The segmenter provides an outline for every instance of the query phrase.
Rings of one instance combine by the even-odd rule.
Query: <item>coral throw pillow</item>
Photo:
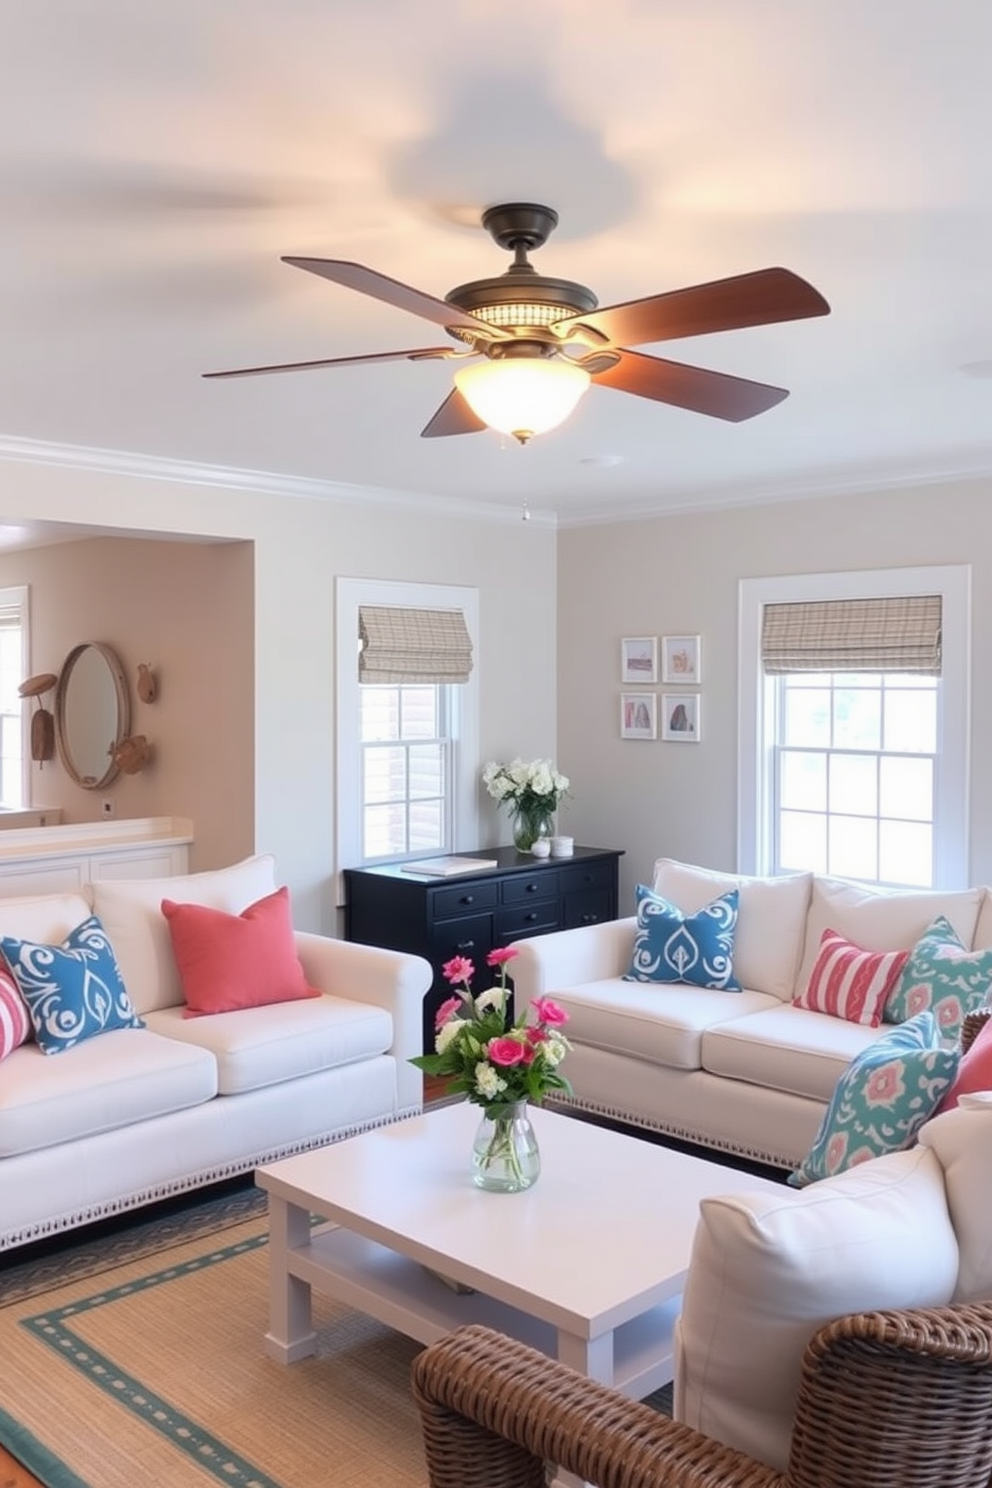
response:
[[[291,918],[288,889],[284,886],[236,915],[198,904],[181,904],[164,898],[161,908],[167,920],[186,1005],[185,1018],[321,996],[320,992],[308,985],[296,951]]]
[[[992,1019],[990,1019],[975,1037],[969,1049],[962,1058],[953,1084],[944,1096],[935,1113],[940,1114],[957,1106],[961,1096],[992,1091]]]
[[[0,1061],[27,1040],[31,1032],[31,1022],[26,1005],[14,980],[7,972],[0,970]]]
[[[886,1000],[902,973],[910,954],[908,950],[885,952],[871,952],[858,947],[835,931],[828,929],[822,933],[819,951],[805,990],[793,999],[793,1005],[873,1027],[879,1026]]]

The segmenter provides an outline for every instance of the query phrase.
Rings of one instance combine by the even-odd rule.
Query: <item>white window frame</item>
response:
[[[359,734],[359,696],[358,663],[359,607],[369,605],[462,610],[473,647],[473,669],[467,682],[451,685],[452,704],[450,722],[453,744],[453,764],[450,799],[452,851],[467,851],[479,845],[479,595],[475,588],[398,581],[338,578],[336,586],[336,681],[337,707],[336,730],[337,773],[336,830],[338,868],[362,864],[361,753]],[[339,884],[339,903],[343,895]]]
[[[21,682],[30,676],[30,641],[29,588],[25,585],[0,587],[0,607],[3,611],[18,610],[20,618],[21,640]],[[21,767],[20,800],[16,802],[3,802],[4,806],[10,809],[26,809],[32,805],[32,786],[30,744],[32,700],[23,700],[21,708]]]
[[[774,703],[775,691],[761,665],[762,612],[766,604],[927,594],[941,595],[943,636],[937,760],[934,787],[934,887],[942,890],[969,886],[970,678],[971,674],[971,568],[970,564],[742,579],[739,584],[738,821],[738,872],[768,874],[773,859],[772,846]]]

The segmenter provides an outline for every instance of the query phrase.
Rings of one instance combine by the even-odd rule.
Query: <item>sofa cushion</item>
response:
[[[112,947],[97,916],[91,916],[74,928],[59,946],[0,935],[0,950],[23,996],[38,1045],[44,1054],[56,1054],[69,1050],[81,1042],[114,1029],[137,1028],[143,1026],[128,997]]]
[[[945,1038],[959,1039],[965,1016],[983,1005],[992,988],[992,949],[972,950],[966,948],[946,918],[938,916],[913,948],[899,979],[886,1000],[883,1016],[887,1022],[899,1023],[925,1009],[932,1008]]]
[[[681,1070],[699,1070],[702,1060],[703,1032],[740,1016],[779,1006],[777,1000],[763,993],[745,991],[737,993],[672,984],[656,995],[643,984],[627,982],[617,977],[552,991],[555,999],[569,1015],[568,1040],[628,1056],[643,1062]]]
[[[79,1044],[62,1058],[48,1060],[34,1042],[23,1045],[4,1062],[0,1087],[0,1158],[52,1146],[168,1114],[209,1101],[217,1092],[216,1062],[207,1051],[188,1046],[145,1029],[113,1031]]]
[[[219,1093],[226,1097],[384,1054],[392,1046],[392,1021],[386,1009],[319,993],[316,999],[258,1007],[186,1019],[181,1008],[164,1009],[147,1015],[149,1029],[209,1051],[217,1063]]]
[[[787,1002],[795,990],[797,970],[803,950],[806,917],[813,878],[809,873],[767,878],[721,873],[662,857],[655,862],[652,888],[691,915],[723,892],[736,888],[740,898],[734,949],[734,973],[745,988],[769,994]]]
[[[46,943],[59,943],[78,925],[88,918],[93,912],[90,904],[82,894],[69,893],[31,896],[0,897],[0,934]]]
[[[810,1152],[788,1181],[801,1185],[814,1182],[873,1158],[910,1146],[923,1123],[930,1117],[953,1082],[960,1056],[958,1050],[942,1046],[940,1031],[933,1013],[928,1010],[889,1030],[854,1058],[839,1080]]]
[[[963,1097],[982,1092],[992,1092],[992,1019],[989,1019],[979,1031],[959,1064],[953,1083],[943,1097],[935,1114],[941,1114],[945,1111],[956,1108]]]
[[[751,1193],[702,1200],[677,1335],[675,1418],[782,1471],[786,1469],[803,1351],[812,1334],[826,1322],[852,1311],[946,1304],[953,1294],[958,1272],[958,1246],[945,1203],[943,1174],[934,1154],[919,1147],[872,1162],[799,1192]]]
[[[295,946],[288,890],[284,886],[235,915],[199,904],[179,904],[166,897],[162,902],[183,989],[186,1016],[198,1016],[321,996],[319,992],[308,985]]]
[[[117,955],[118,964],[136,1010],[142,1014],[160,1007],[182,1004],[183,994],[166,921],[161,911],[162,899],[168,897],[178,902],[201,904],[235,914],[275,890],[275,859],[270,855],[260,855],[223,869],[196,874],[144,880],[97,880],[92,886],[93,909],[100,918]]]
[[[856,1055],[874,1044],[884,1031],[826,1016],[777,1001],[772,1007],[721,1023],[702,1032],[702,1068],[711,1074],[829,1103],[838,1081]]]
[[[943,1172],[947,1204],[958,1242],[960,1254],[959,1270],[953,1300],[963,1302],[992,1299],[992,1096],[987,1094],[965,1095],[961,1106],[926,1123],[919,1133],[920,1147],[933,1153],[939,1161]]]
[[[0,969],[0,1061],[27,1040],[31,1033],[32,1026],[26,1005],[15,980],[8,972]]]
[[[694,914],[687,915],[672,902],[643,885],[636,888],[637,924],[630,968],[623,979],[642,982],[680,983],[726,991],[740,992],[741,985],[734,975],[733,960],[734,937],[738,914],[738,891],[734,889],[706,904]]]
[[[832,929],[865,950],[884,951],[912,948],[939,914],[945,916],[965,945],[971,945],[984,890],[980,888],[951,891],[898,891],[871,887],[825,877],[816,877],[813,881],[806,927],[805,945],[795,990],[805,987],[818,954],[823,931]]]
[[[808,984],[794,999],[795,1006],[877,1028],[882,1018],[882,1012],[890,992],[897,983],[909,956],[907,951],[868,951],[852,943],[834,930],[823,931],[818,955],[811,970]]]

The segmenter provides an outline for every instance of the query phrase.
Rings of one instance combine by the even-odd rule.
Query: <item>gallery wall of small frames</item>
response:
[[[677,743],[699,743],[701,736],[701,639],[699,635],[624,636],[621,640],[621,683],[625,689],[620,695],[620,735],[624,740],[656,740]],[[654,690],[659,684],[664,689],[660,693]]]

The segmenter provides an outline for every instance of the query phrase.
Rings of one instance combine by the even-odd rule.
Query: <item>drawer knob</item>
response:
[[[467,894],[462,897],[460,902],[466,905],[471,905],[474,901],[474,895],[470,894]]]
[[[538,917],[537,912],[531,911],[525,917],[527,922],[533,923]]]
[[[582,923],[596,923],[598,920],[598,915],[594,913],[585,913],[582,917]]]
[[[526,893],[532,893],[537,892],[538,888],[538,884],[534,882],[531,882],[526,885]]]
[[[465,941],[457,943],[455,949],[462,954],[474,949],[475,944],[474,940],[470,939]]]

